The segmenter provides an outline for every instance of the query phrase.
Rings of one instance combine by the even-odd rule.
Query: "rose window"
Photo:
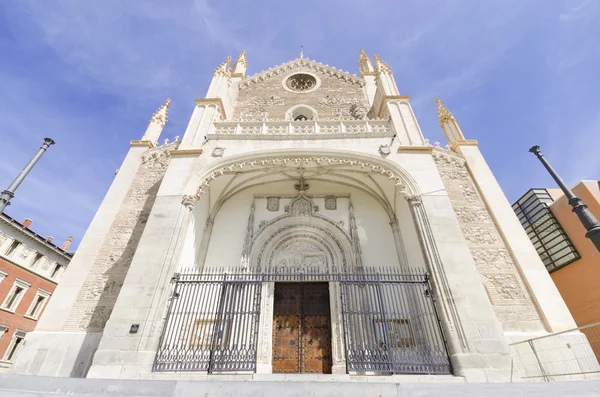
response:
[[[304,91],[309,90],[315,87],[317,83],[316,78],[310,75],[306,74],[295,74],[287,79],[286,84],[288,88],[294,91]]]

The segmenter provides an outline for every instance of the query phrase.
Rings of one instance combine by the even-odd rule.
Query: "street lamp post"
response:
[[[23,181],[27,175],[49,147],[55,143],[51,138],[45,138],[44,142],[38,151],[21,171],[15,179],[8,188],[0,193],[0,215],[4,212],[6,206],[10,204],[10,200],[14,197],[14,193],[18,187]]]
[[[587,231],[585,236],[591,240],[596,247],[599,252],[600,250],[600,224],[590,211],[587,205],[582,203],[582,200],[571,191],[545,158],[541,152],[540,147],[536,145],[528,149],[531,153],[535,154],[562,190],[567,198],[569,203]]]

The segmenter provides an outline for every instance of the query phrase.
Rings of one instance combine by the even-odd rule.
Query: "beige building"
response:
[[[36,331],[27,335],[27,342],[12,369],[12,373],[97,378],[178,379],[205,379],[219,373],[247,379],[278,373],[332,373],[342,377],[416,374],[445,376],[447,381],[508,382],[512,375],[509,343],[572,328],[576,325],[554,283],[485,161],[475,141],[466,139],[453,115],[438,101],[438,118],[449,144],[447,149],[429,143],[420,128],[407,96],[398,89],[391,68],[376,55],[372,60],[361,50],[358,62],[359,76],[301,57],[248,77],[245,51],[231,64],[230,58],[216,68],[205,97],[199,99],[181,140],[156,144],[167,120],[169,100],[154,114],[140,140],[132,141],[129,151]],[[575,333],[564,336],[585,343],[585,336]],[[576,359],[579,352],[565,348],[563,353]]]

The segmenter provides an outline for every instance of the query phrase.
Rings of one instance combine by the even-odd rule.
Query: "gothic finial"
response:
[[[242,50],[242,51],[236,60],[234,64],[234,70],[235,68],[235,67],[238,63],[242,65],[247,68],[248,64],[247,63],[246,54],[246,50]]]
[[[380,59],[378,53],[374,55],[375,66],[375,70],[378,72],[383,72],[390,73],[392,72],[390,66],[384,61]]]
[[[437,109],[438,119],[440,125],[443,129],[445,123],[453,119],[456,123],[456,120],[451,112],[446,108],[444,104],[443,105],[439,99],[440,98],[435,98],[435,101]]]
[[[359,56],[358,61],[359,70],[362,72],[372,72],[374,69],[370,59],[369,58],[362,48],[360,48]]]
[[[158,124],[163,128],[164,128],[167,121],[168,115],[168,109],[171,102],[171,100],[167,99],[163,105],[155,111],[148,124],[148,126],[153,122],[157,123]]]
[[[299,56],[300,58],[304,58],[303,49],[303,45],[301,45],[300,48],[300,56]]]
[[[213,76],[217,76],[221,75],[225,77],[231,77],[231,64],[232,58],[229,56],[227,56],[225,62],[221,63],[214,71]]]

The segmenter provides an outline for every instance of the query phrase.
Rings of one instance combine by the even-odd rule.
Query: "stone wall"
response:
[[[109,318],[136,250],[159,187],[170,160],[169,152],[165,146],[148,151],[142,158],[142,162],[128,191],[110,228],[110,232],[104,241],[87,277],[78,295],[76,303],[71,309],[63,328],[64,331],[76,331],[97,332],[102,331]]]
[[[436,149],[432,153],[462,230],[491,303],[497,316],[505,332],[516,331],[526,332],[537,331],[544,331],[544,327],[533,301],[499,232],[476,188],[463,159],[458,155]]]
[[[307,105],[316,110],[319,119],[361,119],[366,116],[369,106],[363,87],[354,80],[345,79],[341,76],[334,76],[315,69],[314,67],[302,66],[295,68],[288,68],[284,70],[278,70],[271,76],[247,86],[241,85],[235,110],[233,116],[233,120],[255,121],[270,120],[284,120],[287,111],[297,105]],[[287,76],[298,73],[309,73],[317,77],[320,85],[319,89],[296,92],[284,89],[284,82]]]

